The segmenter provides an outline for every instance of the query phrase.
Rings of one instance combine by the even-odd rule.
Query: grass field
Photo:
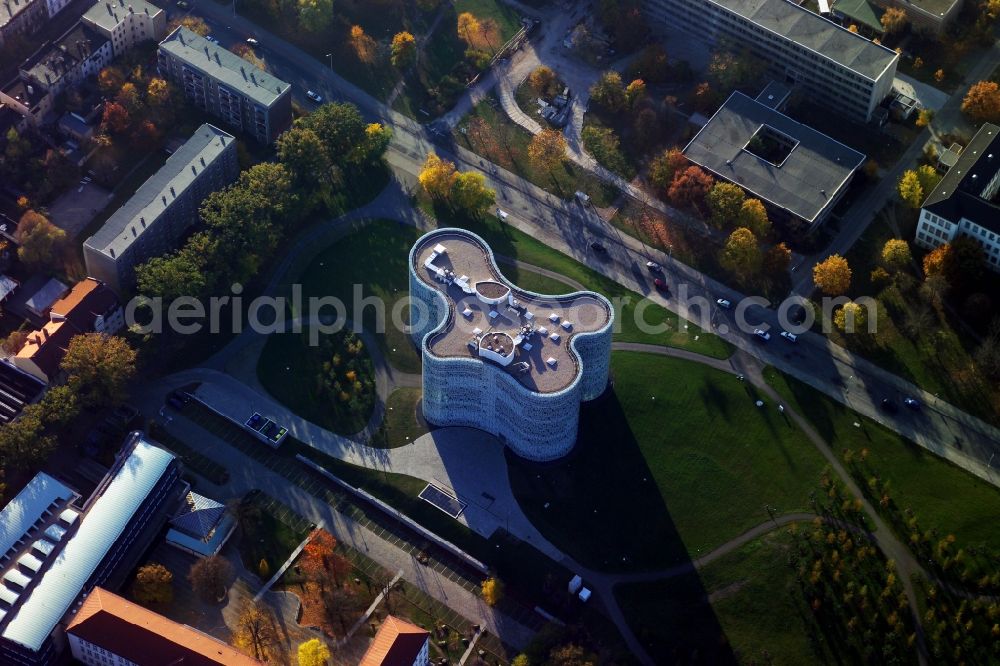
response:
[[[374,368],[370,353],[363,347],[357,355],[351,355],[345,348],[346,331],[320,336],[320,346],[309,346],[310,332],[308,328],[301,333],[282,333],[270,335],[258,360],[257,377],[268,392],[297,415],[338,434],[352,435],[364,429],[372,414],[376,398]],[[330,386],[334,381],[343,385],[342,400]],[[344,376],[351,371],[357,379],[352,381]],[[339,366],[331,367],[335,358],[339,360]]]
[[[387,400],[385,418],[380,436],[373,437],[370,444],[382,448],[390,448],[408,445],[427,432],[427,428],[418,420],[416,412],[421,398],[421,390],[417,388],[398,388],[391,393]]]
[[[262,559],[267,560],[269,574],[275,573],[309,532],[308,526],[303,519],[292,513],[286,507],[270,497],[255,491],[243,500],[255,506],[257,510],[240,525],[238,546],[244,566],[250,571],[259,574],[259,564]]]
[[[612,353],[613,393],[583,408],[578,446],[566,460],[540,466],[508,456],[512,486],[524,511],[548,538],[589,567],[630,571],[662,568],[705,553],[769,518],[765,504],[782,513],[808,509],[809,492],[817,484],[823,461],[807,439],[770,405],[757,409],[755,391],[729,374],[688,361],[631,352]]]
[[[463,134],[458,127],[453,134],[456,143],[486,157],[491,161],[525,178],[536,185],[564,199],[570,199],[576,190],[587,192],[596,206],[603,207],[610,206],[620,193],[616,188],[603,182],[568,160],[551,172],[537,167],[528,160],[527,151],[532,135],[509,119],[500,108],[499,102],[495,96],[490,96],[475,107],[462,121],[460,127],[469,128],[468,134]],[[477,133],[474,128],[479,121],[486,130]]]
[[[785,397],[788,403],[809,419],[840,456],[846,448],[858,452],[866,447],[870,453],[868,463],[880,476],[889,481],[894,502],[902,509],[911,508],[923,529],[935,529],[942,535],[955,534],[958,547],[983,546],[1000,551],[1000,532],[996,528],[996,516],[1000,515],[1000,490],[992,486],[870,420],[861,416],[804,384],[770,369],[767,373],[768,382]],[[862,428],[853,427],[854,422],[862,423]]]

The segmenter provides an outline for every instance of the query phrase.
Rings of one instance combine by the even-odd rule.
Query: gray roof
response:
[[[40,313],[44,313],[69,290],[69,287],[55,278],[51,278],[37,291],[30,297],[26,300],[26,308]]]
[[[203,170],[223,153],[226,147],[235,140],[232,135],[209,124],[203,124],[182,146],[169,157],[163,167],[147,180],[125,204],[109,218],[97,233],[86,240],[85,245],[106,254],[120,255],[154,222],[195,179]]]
[[[871,80],[877,79],[898,56],[894,51],[877,44],[787,0],[708,0],[713,3],[754,23],[784,38],[795,42]]]
[[[16,16],[22,12],[34,2],[40,2],[43,0],[7,0],[7,2],[0,3],[0,27],[4,27]]]
[[[161,42],[159,48],[181,59],[193,67],[262,105],[268,107],[279,97],[291,88],[289,84],[262,70],[228,50],[203,38],[182,25],[176,29]]]
[[[833,139],[774,110],[739,92],[735,92],[690,142],[683,153],[691,161],[740,186],[758,197],[793,213],[804,220],[813,221],[824,211],[850,176],[864,162],[864,155]],[[762,126],[769,126],[798,142],[779,167],[770,163],[743,149],[749,141]]]
[[[1000,127],[986,122],[962,152],[957,161],[927,197],[922,207],[930,212],[955,222],[963,217],[994,232],[1000,232],[1000,207],[982,198],[982,194],[988,184],[1000,170]]]
[[[145,0],[97,0],[99,1],[83,14],[84,18],[97,25],[109,31],[113,30],[120,23],[131,13],[145,13],[151,17],[164,10]]]
[[[207,538],[212,532],[223,516],[226,510],[225,505],[211,499],[190,491],[184,499],[181,511],[170,521],[172,526],[183,532],[201,539]]]

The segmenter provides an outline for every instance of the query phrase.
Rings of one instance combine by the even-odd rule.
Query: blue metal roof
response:
[[[140,438],[130,454],[119,467],[103,492],[92,504],[81,520],[78,530],[70,537],[49,568],[43,573],[40,581],[3,632],[3,637],[37,651],[57,624],[69,609],[111,547],[132,519],[135,512],[153,489],[174,459],[173,455]]]
[[[0,512],[0,555],[6,555],[37,521],[52,504],[60,500],[68,500],[74,496],[73,491],[44,472],[39,472]]]

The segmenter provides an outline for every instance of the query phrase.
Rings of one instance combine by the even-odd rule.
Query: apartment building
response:
[[[222,641],[186,625],[178,623],[97,586],[89,594],[67,626],[66,633],[73,658],[87,666],[131,666],[151,663],[182,666],[264,666],[262,662],[245,655]]]
[[[491,433],[518,455],[531,460],[551,460],[567,454],[576,443],[581,403],[597,398],[607,388],[614,312],[609,301],[597,293],[585,291],[559,296],[543,295],[517,288],[501,275],[491,249],[481,237],[462,229],[439,229],[422,236],[411,249],[409,263],[411,337],[422,352],[423,415],[434,425],[474,427]]]
[[[960,236],[967,236],[979,241],[985,251],[987,267],[1000,273],[1000,126],[985,123],[962,152],[957,161],[927,197],[922,206],[915,238],[917,245],[930,249],[953,241]]]
[[[685,147],[683,153],[688,159],[717,177],[738,185],[767,206],[772,219],[780,219],[805,226],[805,231],[811,231],[823,223],[846,191],[856,171],[864,164],[865,155],[785,115],[771,106],[770,92],[779,87],[771,84],[755,99],[735,91]]]
[[[140,43],[145,41],[162,39],[166,31],[166,11],[145,0],[105,0],[96,2],[81,18],[82,21],[111,42],[114,57],[118,57]]]
[[[0,571],[0,662],[6,666],[39,666],[60,663],[67,644],[64,628],[81,602],[96,586],[120,586],[140,556],[155,539],[184,486],[180,478],[180,466],[174,455],[146,440],[140,431],[133,434],[91,496],[83,501],[81,495],[51,476],[41,472],[0,513]]]
[[[110,41],[80,20],[56,40],[38,50],[21,65],[19,72],[22,81],[54,98],[86,77],[95,76],[113,60],[113,51]]]
[[[136,266],[176,248],[178,241],[187,229],[198,220],[198,206],[211,192],[221,189],[235,181],[239,173],[235,137],[209,124],[203,124],[193,136],[170,156],[163,167],[140,187],[126,203],[108,219],[99,231],[85,241],[83,248],[88,274],[104,282],[119,294],[130,291],[134,285]]]
[[[964,0],[873,0],[874,3],[884,9],[891,7],[903,9],[907,15],[913,29],[917,31],[940,35],[945,29],[960,13]]]
[[[181,26],[160,43],[158,54],[158,69],[161,75],[177,83],[187,98],[201,108],[220,118],[227,124],[251,135],[258,141],[265,144],[272,143],[279,134],[291,126],[291,86],[226,49]]]
[[[24,37],[30,35],[39,29],[49,17],[46,5],[42,0],[0,0],[0,47],[4,46],[10,39],[17,37]]]
[[[720,41],[739,49],[746,49],[767,63],[771,74],[784,84],[801,88],[815,101],[846,117],[866,122],[871,120],[876,109],[891,92],[898,59],[895,52],[833,23],[806,9],[786,0],[646,0],[645,9],[650,18],[669,27],[680,29],[709,41]]]

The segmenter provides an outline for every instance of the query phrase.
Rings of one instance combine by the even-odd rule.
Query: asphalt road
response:
[[[296,100],[306,108],[315,105],[303,95],[308,88],[317,91],[327,100],[352,101],[370,118],[391,125],[395,133],[387,158],[398,179],[411,190],[427,154],[432,151],[455,161],[461,169],[480,169],[497,192],[497,204],[510,214],[508,222],[635,291],[645,295],[688,318],[699,321],[722,338],[912,440],[993,483],[1000,483],[990,464],[1000,448],[1000,431],[892,374],[828,341],[819,334],[805,332],[794,345],[779,337],[778,311],[757,305],[725,311],[714,305],[715,299],[723,296],[737,305],[745,296],[609,227],[594,211],[574,201],[563,201],[477,155],[453,145],[448,137],[439,137],[416,121],[390,110],[362,90],[341,78],[323,63],[238,16],[233,17],[230,7],[207,0],[198,0],[193,12],[203,17],[222,44],[230,47],[252,35],[261,41],[259,52],[275,75],[291,83]],[[667,299],[652,291],[652,277],[643,267],[648,256],[663,265],[671,293]],[[901,407],[903,397],[916,397],[925,406],[918,412]],[[608,248],[607,256],[595,256],[589,245],[595,238]],[[769,342],[759,341],[751,332],[758,326],[773,333]],[[894,414],[878,407],[884,397],[900,406]],[[701,314],[691,304],[700,298],[709,304]],[[1000,51],[992,49],[985,59],[989,63]],[[679,297],[687,291],[687,304]]]

